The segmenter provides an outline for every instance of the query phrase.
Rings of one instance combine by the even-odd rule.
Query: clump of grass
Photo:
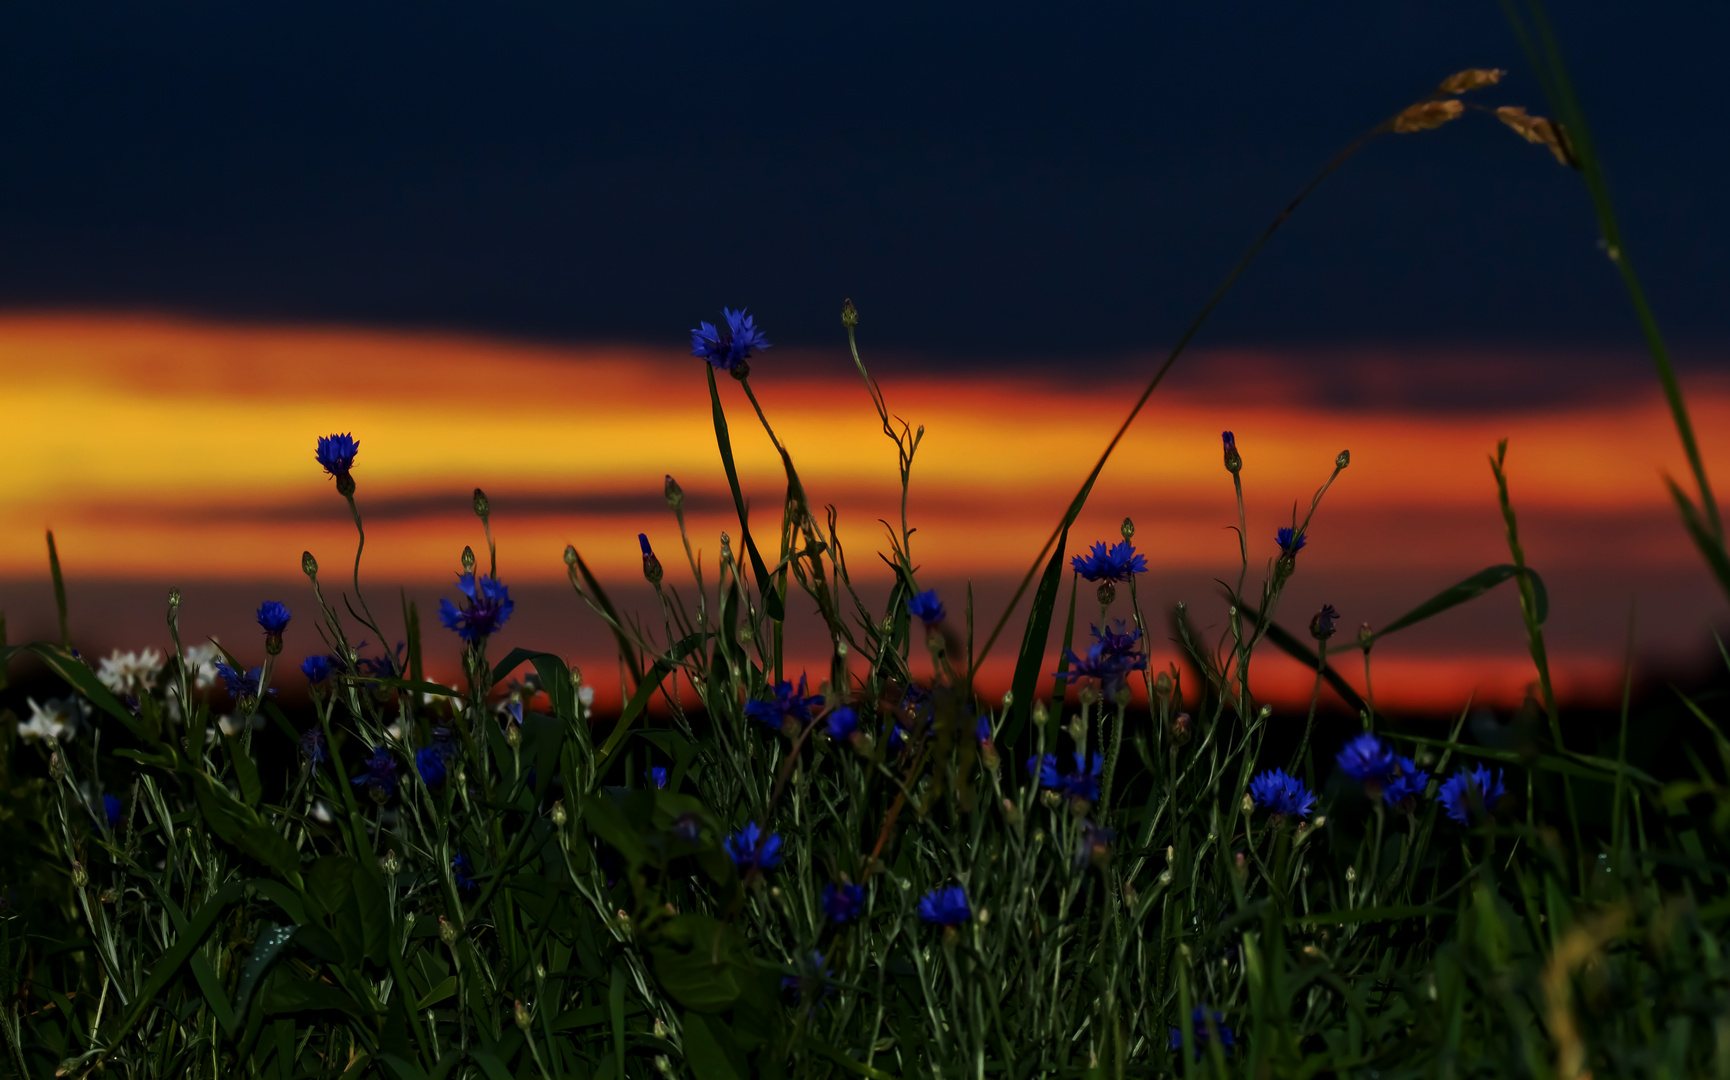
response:
[[[842,309],[852,356],[896,456],[904,502],[888,538],[889,601],[873,609],[855,588],[833,506],[819,513],[751,387],[750,357],[769,342],[743,311],[694,331],[739,531],[712,546],[687,532],[679,484],[664,486],[685,564],[639,537],[655,611],[623,614],[574,547],[564,553],[572,588],[616,634],[626,701],[618,717],[596,718],[584,674],[549,652],[488,652],[515,605],[498,574],[489,500],[475,491],[487,563],[465,549],[458,589],[425,630],[414,605],[379,620],[362,597],[358,445],[346,434],[319,439],[318,455],[358,528],[352,594],[328,595],[311,554],[302,560],[323,652],[281,662],[286,604],[260,607],[261,641],[236,653],[181,641],[177,593],[166,606],[170,649],[89,663],[62,641],[1,648],[38,657],[71,691],[4,728],[5,826],[26,850],[0,926],[0,1027],[9,1069],[21,1076],[245,1077],[864,1077],[1697,1075],[1730,1071],[1730,1001],[1721,935],[1729,915],[1730,740],[1693,700],[1720,760],[1670,784],[1627,763],[1627,707],[1614,758],[1565,745],[1544,658],[1545,591],[1519,544],[1505,442],[1491,461],[1513,561],[1477,573],[1380,629],[1337,643],[1331,607],[1307,619],[1313,648],[1279,621],[1281,599],[1309,544],[1326,544],[1324,497],[1351,461],[1320,462],[1310,509],[1272,538],[1241,529],[1254,437],[1222,441],[1243,541],[1220,635],[1205,637],[1187,608],[1143,609],[1133,528],[1071,546],[1070,531],[1117,442],[1218,299],[1313,183],[1252,248],[1149,384],[1031,566],[1015,601],[976,647],[973,602],[922,588],[905,503],[923,430],[896,418],[857,349],[858,311]],[[1418,734],[1372,704],[1369,659],[1375,642],[1513,580],[1541,684],[1549,740],[1526,755],[1462,742]],[[785,466],[786,494],[774,537],[750,528],[719,371],[729,373]],[[1468,71],[1386,121],[1326,168],[1316,183],[1375,136],[1427,130],[1467,112],[1459,95],[1496,83],[1497,72]],[[1317,687],[1305,717],[1279,716],[1256,696],[1252,662],[1271,646],[1314,667]],[[1564,108],[1562,125],[1521,113],[1501,120],[1589,173],[1595,168],[1582,123]],[[1010,692],[988,701],[975,675],[1032,587]],[[785,613],[798,602],[820,615],[828,670],[788,670]],[[1359,713],[1362,730],[1344,745],[1319,745],[1315,719],[1324,681]],[[1687,527],[1723,547],[1703,467]],[[1187,664],[1153,672],[1145,645],[1157,633],[1177,641]],[[460,655],[457,686],[427,681],[426,649]],[[305,713],[279,707],[274,688],[298,677],[311,687]],[[1332,659],[1362,651],[1364,696]],[[1069,573],[1061,641],[1049,643]]]

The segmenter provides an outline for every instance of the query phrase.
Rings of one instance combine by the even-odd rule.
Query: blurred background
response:
[[[257,659],[251,612],[267,597],[295,607],[288,656],[319,650],[299,554],[313,550],[334,588],[353,562],[352,522],[311,456],[316,435],[352,430],[368,545],[362,583],[375,609],[418,603],[433,671],[455,674],[456,640],[431,624],[466,543],[483,546],[469,491],[486,488],[516,615],[495,648],[532,643],[583,663],[604,702],[618,698],[607,633],[565,584],[563,545],[574,542],[624,606],[651,611],[634,534],[645,531],[688,592],[662,474],[680,479],[706,572],[733,517],[688,328],[746,305],[774,343],[751,379],[819,504],[834,504],[861,591],[885,596],[882,524],[896,513],[895,450],[878,429],[837,320],[843,296],[859,304],[861,347],[895,414],[926,427],[909,505],[921,578],[963,613],[969,584],[982,639],[1140,386],[1247,243],[1336,150],[1461,67],[1507,67],[1508,79],[1474,99],[1547,111],[1495,6],[1348,2],[1320,12],[1262,3],[1161,12],[1128,5],[382,5],[16,5],[1,12],[0,371],[1,376],[0,601],[12,642],[57,634],[43,530],[56,531],[76,641],[88,652],[165,645],[164,595],[182,589],[184,627]],[[1236,512],[1218,433],[1234,429],[1245,459],[1252,580],[1344,447],[1354,458],[1316,517],[1281,615],[1294,628],[1331,602],[1348,626],[1383,623],[1507,554],[1486,457],[1504,435],[1527,554],[1548,584],[1559,691],[1581,706],[1617,698],[1632,615],[1641,670],[1653,679],[1705,669],[1726,607],[1677,525],[1660,477],[1685,468],[1628,306],[1576,176],[1481,114],[1433,132],[1379,140],[1293,216],[1156,395],[1098,484],[1070,548],[1115,537],[1127,514],[1150,561],[1144,603],[1186,602],[1202,626],[1224,625],[1217,578],[1237,578]],[[1723,314],[1730,215],[1716,183],[1730,165],[1713,76],[1730,11],[1703,5],[1558,5],[1553,12],[1622,212],[1627,247],[1682,364],[1709,466],[1730,471],[1730,342]],[[1378,701],[1422,713],[1518,703],[1531,676],[1514,594],[1505,590],[1389,640],[1376,651]],[[738,387],[721,384],[759,529],[778,516],[784,481]],[[1262,691],[1302,704],[1312,675],[1270,658]],[[1016,629],[986,674],[1005,682]]]

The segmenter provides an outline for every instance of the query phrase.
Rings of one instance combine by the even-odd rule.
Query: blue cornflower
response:
[[[743,309],[736,311],[722,309],[726,330],[718,329],[716,325],[705,321],[691,331],[692,355],[705,359],[716,369],[733,371],[755,351],[771,347],[762,331],[757,328],[753,318]]]
[[[725,851],[740,870],[758,869],[763,870],[772,869],[779,865],[782,839],[778,834],[770,833],[765,836],[754,820],[724,840],[723,845]]]
[[[1325,641],[1333,636],[1336,630],[1335,623],[1339,616],[1339,612],[1330,604],[1324,604],[1312,619],[1310,625],[1310,632],[1313,638],[1319,641]]]
[[[447,766],[446,759],[436,746],[421,747],[416,752],[416,767],[423,782],[430,788],[436,788],[444,785],[447,778]]]
[[[911,615],[928,627],[938,626],[946,617],[946,609],[939,599],[936,590],[925,590],[908,599],[907,606]]]
[[[774,689],[772,698],[765,700],[750,700],[745,703],[745,712],[748,717],[778,730],[783,728],[789,720],[797,724],[809,723],[812,718],[812,710],[823,703],[822,696],[806,696],[807,684],[806,676],[802,675],[796,690],[790,681],[779,682]]]
[[[1469,771],[1463,767],[1452,777],[1441,784],[1437,797],[1442,803],[1449,818],[1463,825],[1469,824],[1473,812],[1492,812],[1497,803],[1505,794],[1501,769],[1493,773],[1481,764]]]
[[[652,766],[645,775],[655,789],[664,789],[668,784],[668,770],[662,766]]]
[[[299,741],[300,752],[316,770],[317,765],[329,759],[328,747],[322,730],[316,727],[312,727],[303,732]]]
[[[1104,541],[1096,542],[1088,556],[1076,556],[1072,558],[1072,567],[1075,572],[1090,582],[1106,581],[1111,582],[1127,581],[1132,574],[1147,572],[1145,557],[1135,552],[1130,541],[1124,540],[1109,547]]]
[[[1305,788],[1301,781],[1285,773],[1284,769],[1272,769],[1264,772],[1251,781],[1249,790],[1255,802],[1275,814],[1304,818],[1310,811],[1314,802],[1314,795]]]
[[[267,635],[280,636],[285,630],[291,619],[291,612],[285,605],[276,601],[265,601],[257,611],[257,622]]]
[[[377,796],[388,796],[395,791],[397,783],[396,762],[386,747],[379,746],[374,748],[372,755],[363,761],[364,771],[358,776],[351,778],[351,783],[355,785],[365,785]]]
[[[1395,756],[1391,748],[1379,737],[1370,733],[1363,733],[1346,742],[1336,756],[1337,763],[1343,772],[1360,782],[1381,784],[1385,782],[1394,764]]]
[[[1066,650],[1067,670],[1056,674],[1057,678],[1075,681],[1085,678],[1094,678],[1100,682],[1102,691],[1107,697],[1114,697],[1131,671],[1146,670],[1147,656],[1133,647],[1141,637],[1141,630],[1128,631],[1120,620],[1116,631],[1108,628],[1103,632],[1097,627],[1090,628],[1095,641],[1089,648],[1085,658],[1078,657],[1073,650]]]
[[[332,672],[332,665],[329,657],[324,655],[314,655],[304,658],[300,670],[310,683],[320,683],[328,679]]]
[[[1083,752],[1078,751],[1073,754],[1076,768],[1073,772],[1065,774],[1058,773],[1056,755],[1047,754],[1040,758],[1030,757],[1027,761],[1028,772],[1037,774],[1041,786],[1056,790],[1071,798],[1092,802],[1097,801],[1104,762],[1103,755],[1096,753],[1091,756],[1091,764]]]
[[[451,867],[454,882],[457,888],[462,891],[472,891],[478,888],[478,883],[474,877],[475,870],[471,860],[466,854],[459,852],[452,858]]]
[[[900,725],[894,725],[891,729],[888,740],[888,751],[891,756],[898,755],[905,746],[909,734]]]
[[[104,794],[102,800],[106,822],[110,829],[118,827],[121,819],[123,806],[120,799],[112,795]]]
[[[1241,470],[1242,460],[1235,442],[1235,438],[1232,431],[1227,430],[1222,432],[1224,463],[1228,471],[1235,474]]]
[[[1208,1025],[1208,1009],[1204,1006],[1198,1006],[1192,1012],[1191,1021],[1192,1043],[1197,1059],[1204,1053],[1204,1048],[1210,1037]],[[1217,1011],[1212,1011],[1213,1026],[1218,1030],[1221,1048],[1229,1049],[1234,1046],[1234,1035],[1231,1029],[1224,1024],[1222,1014]],[[1178,1028],[1172,1027],[1169,1031],[1168,1048],[1174,1050],[1181,1050],[1183,1043],[1183,1034]]]
[[[829,713],[825,720],[826,733],[833,739],[839,740],[849,738],[858,731],[858,718],[855,710],[847,706],[840,706]]]
[[[1393,768],[1382,786],[1382,797],[1387,804],[1403,810],[1409,810],[1415,806],[1416,800],[1425,792],[1431,774],[1419,768],[1412,758],[1395,756]]]
[[[826,965],[826,959],[820,952],[811,951],[800,966],[800,974],[796,976],[783,976],[782,985],[784,990],[797,991],[801,997],[808,996],[822,997],[833,991],[830,981],[834,976]]]
[[[440,620],[446,628],[456,632],[463,641],[471,644],[491,635],[503,626],[513,612],[514,603],[509,596],[507,587],[490,577],[481,576],[477,585],[475,574],[465,573],[458,576],[458,587],[468,600],[460,608],[447,599],[441,599]]]
[[[993,734],[989,716],[979,716],[975,727],[976,739],[982,746],[993,743]]]
[[[1282,527],[1277,530],[1276,541],[1280,549],[1282,558],[1295,559],[1296,554],[1307,544],[1307,537],[1289,527]]]
[[[318,437],[315,458],[327,473],[337,480],[339,492],[346,495],[353,492],[353,481],[350,474],[358,449],[358,443],[349,433]]]
[[[936,888],[924,895],[917,905],[918,914],[926,922],[953,928],[969,920],[971,913],[964,889],[960,885]]]
[[[832,923],[845,923],[854,920],[862,911],[865,899],[865,891],[863,886],[846,882],[838,883],[832,882],[825,887],[822,897],[822,904],[826,915]]]
[[[259,692],[259,685],[262,674],[262,667],[255,667],[244,673],[230,666],[221,659],[214,662],[217,673],[222,679],[229,694],[238,701],[247,698],[256,697]]]

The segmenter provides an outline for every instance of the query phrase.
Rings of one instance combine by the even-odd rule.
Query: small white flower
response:
[[[220,717],[218,723],[223,733],[231,737],[240,734],[244,725],[241,718],[231,714]],[[249,726],[254,730],[262,728],[265,722],[263,717],[255,713],[251,718]]]
[[[577,698],[585,710],[592,708],[595,696],[595,691],[593,687],[588,685],[584,685],[577,690]]]
[[[329,804],[321,799],[315,802],[310,815],[319,823],[331,823],[334,819]]]
[[[18,724],[18,735],[27,740],[43,739],[64,741],[71,736],[79,720],[88,715],[88,707],[76,699],[51,699],[40,705],[32,698],[26,698],[31,710],[30,720]]]
[[[120,694],[143,686],[155,680],[164,665],[164,655],[159,651],[147,648],[138,652],[121,652],[117,649],[107,658],[101,660],[97,677],[110,691]]]
[[[215,661],[221,657],[220,651],[215,644],[200,644],[185,651],[185,662],[188,674],[192,677],[194,689],[209,689],[215,685],[217,677]]]

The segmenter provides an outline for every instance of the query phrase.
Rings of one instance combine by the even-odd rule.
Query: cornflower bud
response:
[[[310,551],[303,551],[301,566],[303,573],[311,579],[315,579],[318,571],[317,561]]]
[[[1243,463],[1237,447],[1236,447],[1234,434],[1230,431],[1222,431],[1224,465],[1228,472],[1234,475],[1239,474]]]
[[[1190,740],[1192,733],[1192,718],[1188,713],[1180,712],[1172,719],[1172,740],[1175,745],[1180,746],[1184,745]]]
[[[1367,654],[1374,642],[1375,634],[1368,622],[1361,624],[1357,634],[1357,639],[1360,645]]]
[[[476,558],[471,546],[465,545],[461,557],[461,563],[465,573],[470,574],[474,572],[476,564]]]
[[[655,1038],[664,1039],[668,1036],[668,1029],[664,1022],[660,1017],[656,1017],[653,1022],[652,1027],[652,1034]]]
[[[51,753],[48,766],[48,771],[51,781],[57,783],[63,778],[65,771],[65,764],[59,753],[56,751]]]
[[[1005,692],[1002,699],[1002,705],[1006,710],[1012,707],[1014,699],[1013,690]]]
[[[664,493],[666,501],[670,509],[676,512],[682,508],[683,495],[681,487],[669,473],[665,476]]]
[[[477,517],[485,522],[488,518],[490,513],[490,503],[482,488],[476,487],[473,492],[472,501],[472,508]]]
[[[1336,470],[1342,470],[1350,464],[1350,453],[1349,449],[1342,449],[1336,457]]]
[[[562,800],[556,801],[551,811],[551,818],[556,827],[562,827],[568,822],[568,815],[566,810],[563,805]]]
[[[1126,516],[1123,521],[1120,527],[1120,533],[1125,541],[1132,540],[1135,534],[1135,527],[1132,519]]]
[[[102,891],[98,898],[100,903],[110,905],[114,904],[118,899],[118,894],[113,888],[107,888]]]
[[[1049,712],[1044,700],[1036,698],[1032,708],[1032,719],[1035,724],[1042,727],[1049,721]]]
[[[87,886],[89,880],[88,873],[82,862],[75,861],[71,868],[71,883],[75,888],[82,889]]]
[[[670,1078],[674,1076],[674,1072],[669,1058],[663,1054],[656,1054],[653,1059],[653,1064],[657,1071],[663,1075]]]
[[[577,552],[573,545],[567,544],[563,554],[564,561],[567,567],[574,567],[577,561]]]
[[[514,750],[520,747],[521,741],[521,724],[514,719],[507,723],[505,731],[505,738],[508,746]]]
[[[1010,799],[1004,798],[1002,802],[1005,820],[1011,827],[1020,827],[1022,816],[1016,804]]]
[[[401,862],[395,850],[390,850],[380,861],[381,870],[388,876],[394,876],[400,872]]]
[[[1099,601],[1102,605],[1110,605],[1116,598],[1116,587],[1114,583],[1108,580],[1100,582],[1096,594]]]
[[[841,315],[841,320],[844,327],[849,328],[856,327],[858,320],[858,313],[850,298],[844,300]]]
[[[458,930],[448,919],[441,915],[439,919],[439,936],[441,941],[448,946],[454,945],[458,936]]]
[[[1324,604],[1310,622],[1309,631],[1314,639],[1318,641],[1326,641],[1335,634],[1335,621],[1340,615],[1331,604]]]
[[[1040,798],[1043,805],[1050,809],[1054,809],[1059,806],[1062,800],[1062,796],[1055,790],[1047,789],[1040,792]],[[1043,834],[1036,833],[1036,844]]]
[[[516,1000],[513,1006],[513,1019],[516,1026],[523,1031],[528,1031],[531,1025],[531,1017],[529,1008],[522,1000]]]
[[[653,552],[646,534],[640,533],[639,540],[642,553],[644,578],[652,585],[658,586],[663,577],[663,567]]]
[[[1355,882],[1358,877],[1354,866],[1348,866],[1345,873],[1345,878],[1348,883]]]
[[[177,587],[171,587],[168,596],[168,604],[171,613],[177,610],[181,603],[181,593]]]
[[[535,969],[536,977],[538,981],[542,981],[546,978],[547,970],[544,962],[537,962]]]

